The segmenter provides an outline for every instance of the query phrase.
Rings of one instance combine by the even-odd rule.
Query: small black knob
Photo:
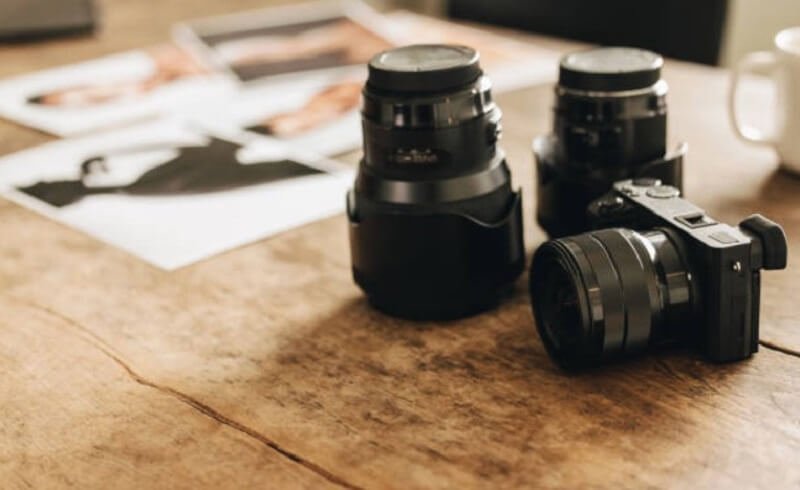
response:
[[[758,214],[749,217],[740,223],[740,227],[756,236],[761,241],[763,261],[763,268],[768,270],[785,269],[787,262],[787,241],[783,230],[780,225]]]
[[[616,211],[620,209],[624,206],[624,201],[621,197],[617,196],[611,196],[603,198],[596,203],[597,209],[598,214],[605,216],[611,214]]]

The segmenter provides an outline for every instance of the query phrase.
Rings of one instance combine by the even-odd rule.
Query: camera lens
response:
[[[364,154],[353,190],[348,197],[353,275],[373,305],[393,315],[419,319],[447,319],[472,314],[494,305],[524,268],[520,194],[511,188],[510,173],[503,153],[496,145],[500,132],[500,111],[491,97],[491,83],[480,67],[479,54],[470,47],[445,45],[411,45],[379,53],[370,62],[368,79],[363,91],[362,120]]]
[[[495,143],[499,135],[501,113],[492,99],[490,80],[482,74],[477,51],[467,47],[443,45],[412,45],[384,52],[374,57],[369,64],[369,76],[363,94],[364,170],[370,175],[409,181],[417,181],[471,175],[491,168],[496,175],[505,171],[505,165],[499,165]],[[458,193],[460,187],[470,194],[475,194],[473,187],[482,176],[477,176],[463,186],[447,186],[448,192]]]
[[[561,60],[557,93],[555,128],[560,156],[571,166],[588,169],[604,166],[626,166],[655,159],[664,155],[666,148],[666,82],[660,80],[662,57],[652,52],[630,48],[601,48],[567,55]]]
[[[654,52],[633,48],[607,47],[567,54],[560,63],[558,84],[555,89],[553,134],[534,140],[538,171],[537,216],[540,224],[552,236],[561,236],[586,231],[585,211],[588,204],[609,190],[614,181],[639,177],[655,177],[670,185],[681,188],[681,160],[671,161],[666,152],[667,129],[666,82],[661,79],[662,57]]]
[[[588,366],[640,352],[650,347],[676,341],[682,338],[691,318],[694,298],[692,276],[688,268],[680,237],[666,229],[638,232],[618,227],[545,242],[535,253],[531,270],[530,291],[536,325],[547,351],[562,367],[569,368]]]

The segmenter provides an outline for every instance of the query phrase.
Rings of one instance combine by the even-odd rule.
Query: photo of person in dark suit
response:
[[[80,177],[74,180],[42,181],[17,189],[24,193],[56,207],[63,207],[75,203],[88,196],[104,194],[121,194],[133,196],[150,195],[175,196],[180,195],[217,192],[242,187],[325,173],[320,170],[289,159],[283,159],[243,164],[237,158],[237,152],[242,148],[240,144],[211,136],[207,144],[199,146],[186,146],[174,148],[177,152],[176,156],[147,170],[130,183],[114,185],[93,184],[94,177],[115,173],[108,163],[108,155],[100,155],[88,158],[79,164]],[[131,153],[153,151],[152,146],[124,152]]]

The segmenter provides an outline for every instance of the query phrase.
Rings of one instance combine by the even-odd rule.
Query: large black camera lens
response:
[[[495,146],[500,133],[500,112],[491,97],[491,84],[480,68],[478,52],[468,47],[443,45],[412,45],[377,54],[369,63],[369,76],[363,92],[362,123],[365,149],[354,188],[348,195],[353,276],[374,306],[393,315],[418,319],[447,319],[468,315],[493,306],[521,273],[524,263],[520,194],[511,187],[510,175],[503,152]]]
[[[690,323],[695,296],[692,276],[678,235],[668,229],[637,232],[622,227],[592,232],[546,242],[535,252],[530,277],[530,291],[537,328],[548,352],[562,367],[571,368],[594,365],[615,358],[634,354],[654,346],[682,340]]]
[[[553,134],[535,139],[534,146],[538,172],[537,217],[540,224],[551,236],[563,236],[588,230],[585,217],[586,207],[591,201],[606,193],[617,180],[640,177],[658,178],[666,184],[681,188],[681,164],[684,148],[672,155],[666,155],[667,124],[666,83],[661,77],[662,57],[654,52],[631,48],[609,47],[568,54],[561,60],[554,111]]]

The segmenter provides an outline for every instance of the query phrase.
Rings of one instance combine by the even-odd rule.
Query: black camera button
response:
[[[675,198],[680,196],[680,191],[675,187],[668,185],[657,185],[649,188],[646,192],[647,196],[658,199],[668,199]]]
[[[632,180],[632,184],[635,186],[644,187],[649,187],[658,186],[662,184],[660,179],[645,177],[639,177]]]
[[[607,197],[597,201],[597,210],[598,214],[605,216],[611,214],[616,211],[620,209],[624,206],[625,202],[621,197],[617,196]]]

